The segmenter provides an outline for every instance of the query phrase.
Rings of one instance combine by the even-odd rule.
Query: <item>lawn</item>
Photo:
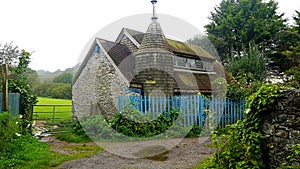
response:
[[[38,97],[38,101],[37,105],[34,106],[33,113],[33,119],[38,120],[52,119],[53,117],[56,119],[71,119],[72,115],[72,101],[70,100],[62,99],[58,99],[48,98]]]

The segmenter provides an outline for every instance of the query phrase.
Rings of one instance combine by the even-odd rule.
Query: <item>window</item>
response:
[[[196,68],[199,69],[203,69],[203,62],[200,60],[196,60]]]
[[[196,68],[196,60],[194,59],[187,59],[187,67],[192,68]]]
[[[186,67],[187,59],[182,57],[178,57],[177,60],[177,66]]]
[[[98,53],[100,53],[100,47],[97,43],[95,47],[95,52]]]

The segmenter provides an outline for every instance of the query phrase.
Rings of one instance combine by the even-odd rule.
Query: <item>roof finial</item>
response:
[[[156,15],[155,9],[155,5],[157,2],[157,0],[151,0],[151,2],[153,5],[153,15],[151,19],[154,21],[156,21],[158,19]]]

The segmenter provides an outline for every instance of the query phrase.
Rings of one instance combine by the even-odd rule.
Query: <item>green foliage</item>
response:
[[[229,57],[228,61],[226,63],[226,69],[230,72],[231,72],[234,77],[239,81],[244,78],[245,78],[246,82],[249,83],[252,81],[256,81],[256,80],[260,81],[264,81],[266,78],[266,64],[267,62],[265,57],[263,53],[259,50],[258,45],[250,44],[249,44],[249,49],[243,48],[242,55],[233,56]]]
[[[129,106],[124,109],[123,109],[121,113],[117,113],[114,119],[111,123],[111,127],[117,131],[118,132],[128,136],[140,138],[143,137],[150,137],[155,136],[161,134],[171,127],[178,116],[179,112],[177,111],[171,111],[169,116],[167,116],[163,114],[160,115],[154,119],[151,118],[150,113],[149,115],[145,115],[136,110],[131,106]]]
[[[296,12],[295,10],[296,14],[293,18],[295,22],[295,24],[294,28],[298,33],[299,35],[300,33],[300,12],[296,10]]]
[[[145,115],[135,109],[129,105],[123,109],[121,113],[117,113],[113,119],[111,120],[106,119],[106,117],[102,115],[95,115],[83,117],[79,118],[80,124],[78,123],[77,128],[74,128],[74,134],[85,137],[87,136],[94,140],[118,140],[118,141],[126,139],[133,140],[136,138],[139,139],[147,138],[156,136],[161,137],[193,137],[200,136],[203,127],[197,125],[193,125],[193,127],[183,127],[183,125],[175,124],[176,119],[179,118],[179,111],[172,111],[169,115],[162,114],[155,118],[152,118],[150,114]]]
[[[19,50],[18,46],[14,46],[11,42],[10,44],[0,45],[0,64],[8,64],[11,77],[8,82],[8,91],[11,93],[20,93],[20,114],[23,115],[24,122],[28,122],[29,117],[28,115],[30,106],[36,103],[36,97],[31,93],[30,89],[26,75],[26,73],[28,70],[28,66],[30,62],[30,58],[31,54],[28,52],[24,50]],[[26,124],[23,125],[27,126]]]
[[[73,74],[69,72],[64,72],[64,73],[58,76],[54,77],[53,82],[54,83],[61,83],[72,84],[72,82]]]
[[[26,73],[28,69],[28,65],[30,62],[30,56],[31,54],[23,50],[20,57],[19,58],[19,62],[17,67],[10,67],[11,74],[15,75],[16,77],[9,80],[8,89],[9,87],[9,92],[14,93],[20,93],[20,114],[24,115],[27,120],[30,107],[32,105],[36,103],[36,96],[32,94],[26,75]]]
[[[287,27],[283,24],[287,21],[282,18],[282,14],[278,15],[276,11],[278,7],[277,2],[273,1],[264,2],[261,0],[222,0],[220,4],[216,7],[214,12],[211,12],[211,16],[208,18],[212,21],[207,25],[205,27],[208,33],[209,38],[212,42],[221,56],[222,61],[229,55],[232,53],[241,54],[243,47],[249,48],[247,47],[252,40],[255,44],[259,44],[261,48],[266,49],[271,49],[274,45],[274,38],[276,35]]]
[[[206,158],[198,164],[197,165],[197,166],[192,169],[216,169],[216,166],[214,164],[213,157],[211,156]]]
[[[1,114],[0,115],[0,153],[4,152],[8,149],[9,149],[8,145],[6,143],[10,142],[12,140],[18,136],[16,135],[22,134],[22,131],[19,124],[17,123],[20,123],[20,119],[19,119],[16,117],[12,117],[6,112]]]
[[[72,91],[71,86],[70,84],[62,83],[43,83],[35,85],[32,88],[32,90],[37,96],[42,97],[47,97],[65,99],[71,99],[72,97]]]
[[[239,79],[239,82],[235,83],[232,83],[227,86],[227,92],[226,94],[228,98],[237,99],[235,100],[244,99],[242,98],[246,99],[247,98],[254,93],[258,91],[262,84],[262,82],[258,81],[253,81],[249,83],[247,83],[246,78]]]
[[[285,83],[289,86],[293,87],[297,89],[300,89],[300,64],[296,67],[294,67],[290,69],[287,71],[286,72],[286,76],[288,77],[285,81]]]
[[[263,160],[263,140],[264,138],[261,132],[261,128],[262,118],[264,115],[260,113],[265,106],[273,104],[279,92],[279,87],[275,85],[263,85],[258,92],[250,97],[248,107],[249,108],[246,112],[244,121],[239,121],[235,124],[231,126],[227,126],[227,128],[221,131],[216,131],[213,135],[213,142],[216,149],[216,152],[213,157],[213,161],[215,168],[229,169],[234,168],[265,168],[265,164]]]
[[[40,142],[31,136],[26,136],[21,136],[15,139],[8,143],[6,143],[9,148],[4,152],[0,154],[0,168],[28,169],[39,168],[51,168],[55,167],[64,162],[93,155],[102,150],[102,148],[98,146],[76,146],[61,147],[64,148],[71,149],[73,153],[71,154],[63,154],[56,152],[51,151],[48,144]]]
[[[62,163],[62,162],[85,157],[94,154],[103,149],[97,146],[75,147],[67,147],[76,150],[80,150],[81,152],[77,154],[66,155],[50,151],[49,145],[45,143],[40,142],[34,138],[25,130],[23,126],[23,122],[19,116],[12,116],[7,113],[2,113],[0,116],[0,168],[28,169],[37,168],[45,168],[54,167]],[[74,131],[78,131],[74,124]]]
[[[67,141],[65,142],[79,143],[90,142],[91,140],[82,127],[82,126],[78,120],[77,118],[72,124],[71,126],[68,126],[60,128],[59,130],[64,131],[55,135],[56,138],[60,140]]]

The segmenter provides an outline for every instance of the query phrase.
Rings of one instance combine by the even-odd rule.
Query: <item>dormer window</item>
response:
[[[198,59],[188,58],[177,56],[175,57],[174,58],[174,66],[179,68],[192,69],[202,70],[211,71],[212,69],[212,63],[210,61],[206,61]]]

